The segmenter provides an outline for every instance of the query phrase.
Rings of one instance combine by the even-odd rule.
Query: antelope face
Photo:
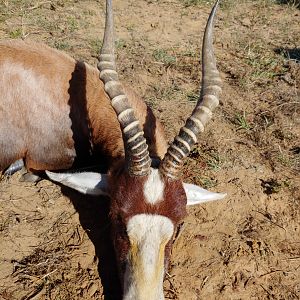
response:
[[[141,176],[129,176],[127,169],[106,175],[88,172],[78,173],[58,173],[46,172],[51,179],[86,194],[97,195],[108,195],[111,199],[111,212],[112,236],[121,282],[123,286],[123,299],[141,300],[146,299],[164,299],[163,292],[163,280],[164,274],[167,269],[172,245],[172,239],[177,226],[186,214],[186,206],[224,198],[225,194],[213,193],[191,184],[184,183],[180,180],[167,177],[158,169],[150,168],[149,175]]]
[[[112,203],[111,212],[113,238],[119,269],[121,281],[123,285],[124,299],[164,299],[163,292],[163,282],[164,274],[168,264],[172,243],[172,238],[176,227],[179,222],[186,214],[186,205],[187,201],[186,194],[181,181],[171,181],[161,176],[157,169],[151,169],[149,176],[139,177],[130,177],[126,172],[117,178],[114,178],[115,187],[111,194]]]

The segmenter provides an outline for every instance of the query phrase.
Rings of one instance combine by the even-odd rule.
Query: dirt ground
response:
[[[170,266],[164,285],[166,299],[300,299],[300,51],[300,12],[297,1],[254,0],[244,1],[224,0],[218,13],[215,31],[215,53],[224,83],[221,104],[186,164],[184,171],[185,181],[199,184],[208,189],[228,193],[225,200],[190,208],[179,236],[175,239]],[[0,182],[0,300],[41,299],[118,299],[117,277],[112,256],[112,247],[109,241],[108,199],[86,198],[57,186],[46,180],[34,184],[19,182],[20,173],[10,178],[2,178]],[[123,82],[136,86],[137,91],[153,109],[165,126],[168,138],[172,138],[193,108],[199,91],[201,38],[212,1],[190,0],[115,0],[116,43],[119,69]],[[67,0],[63,1],[0,0],[0,39],[19,38],[40,41],[95,65],[104,25],[104,1]]]

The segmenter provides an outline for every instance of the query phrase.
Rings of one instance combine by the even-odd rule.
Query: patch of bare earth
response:
[[[225,83],[220,106],[185,165],[184,180],[229,194],[225,200],[187,209],[189,213],[174,243],[170,269],[165,280],[165,294],[168,299],[299,299],[300,295],[300,114],[300,34],[299,30],[300,10],[290,1],[223,1],[216,25],[215,42],[217,62]],[[105,299],[117,299],[118,284],[109,237],[108,199],[84,198],[75,193],[44,180],[35,185],[19,182],[19,174],[0,181],[0,299]],[[201,37],[210,8],[206,1],[173,0],[157,1],[116,1],[115,5],[118,64],[123,82],[134,85],[164,124],[169,138],[174,136],[195,104],[199,90],[200,70],[199,64]],[[22,38],[41,41],[95,65],[104,23],[104,1],[14,1],[0,1],[0,38]]]

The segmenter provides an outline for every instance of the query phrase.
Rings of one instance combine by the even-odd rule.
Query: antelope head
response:
[[[219,102],[218,98],[221,91],[221,79],[217,69],[212,44],[213,22],[219,1],[218,0],[212,10],[207,23],[203,41],[202,57],[203,63],[201,93],[196,107],[170,146],[165,156],[157,168],[151,167],[152,160],[149,155],[147,143],[140,125],[134,114],[134,109],[130,106],[127,98],[119,81],[115,66],[112,7],[111,0],[107,0],[106,7],[106,21],[103,45],[98,64],[101,79],[104,83],[105,89],[111,100],[111,104],[115,110],[122,129],[125,148],[125,160],[121,165],[115,166],[107,174],[85,173],[77,173],[69,174],[46,172],[52,180],[62,183],[83,193],[96,195],[107,194],[111,199],[111,214],[113,238],[120,276],[123,287],[123,299],[164,299],[163,290],[163,278],[169,259],[172,244],[172,240],[176,227],[186,214],[186,206],[224,198],[224,194],[212,193],[192,184],[183,183],[179,176],[182,166],[192,147],[197,141],[198,134],[203,131],[205,125],[212,115],[212,111],[217,107]]]

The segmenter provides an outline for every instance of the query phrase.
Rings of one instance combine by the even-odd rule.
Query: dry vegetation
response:
[[[218,16],[215,43],[218,65],[224,79],[224,89],[219,109],[185,166],[184,179],[211,189],[229,193],[225,201],[191,208],[183,226],[174,243],[171,266],[165,281],[165,296],[169,299],[300,299],[300,293],[300,93],[300,60],[299,1],[251,0],[223,0]],[[45,180],[35,185],[19,182],[19,174],[8,179],[2,178],[0,185],[0,299],[105,299],[118,299],[118,287],[109,235],[108,200],[85,199],[76,193],[60,188]],[[200,75],[199,60],[201,35],[212,1],[196,0],[115,0],[117,46],[119,69],[123,82],[134,85],[164,124],[169,138],[175,134],[197,99]],[[97,52],[101,44],[104,15],[104,1],[79,1],[73,0],[57,1],[1,0],[0,5],[0,38],[20,38],[41,41],[95,65]]]

